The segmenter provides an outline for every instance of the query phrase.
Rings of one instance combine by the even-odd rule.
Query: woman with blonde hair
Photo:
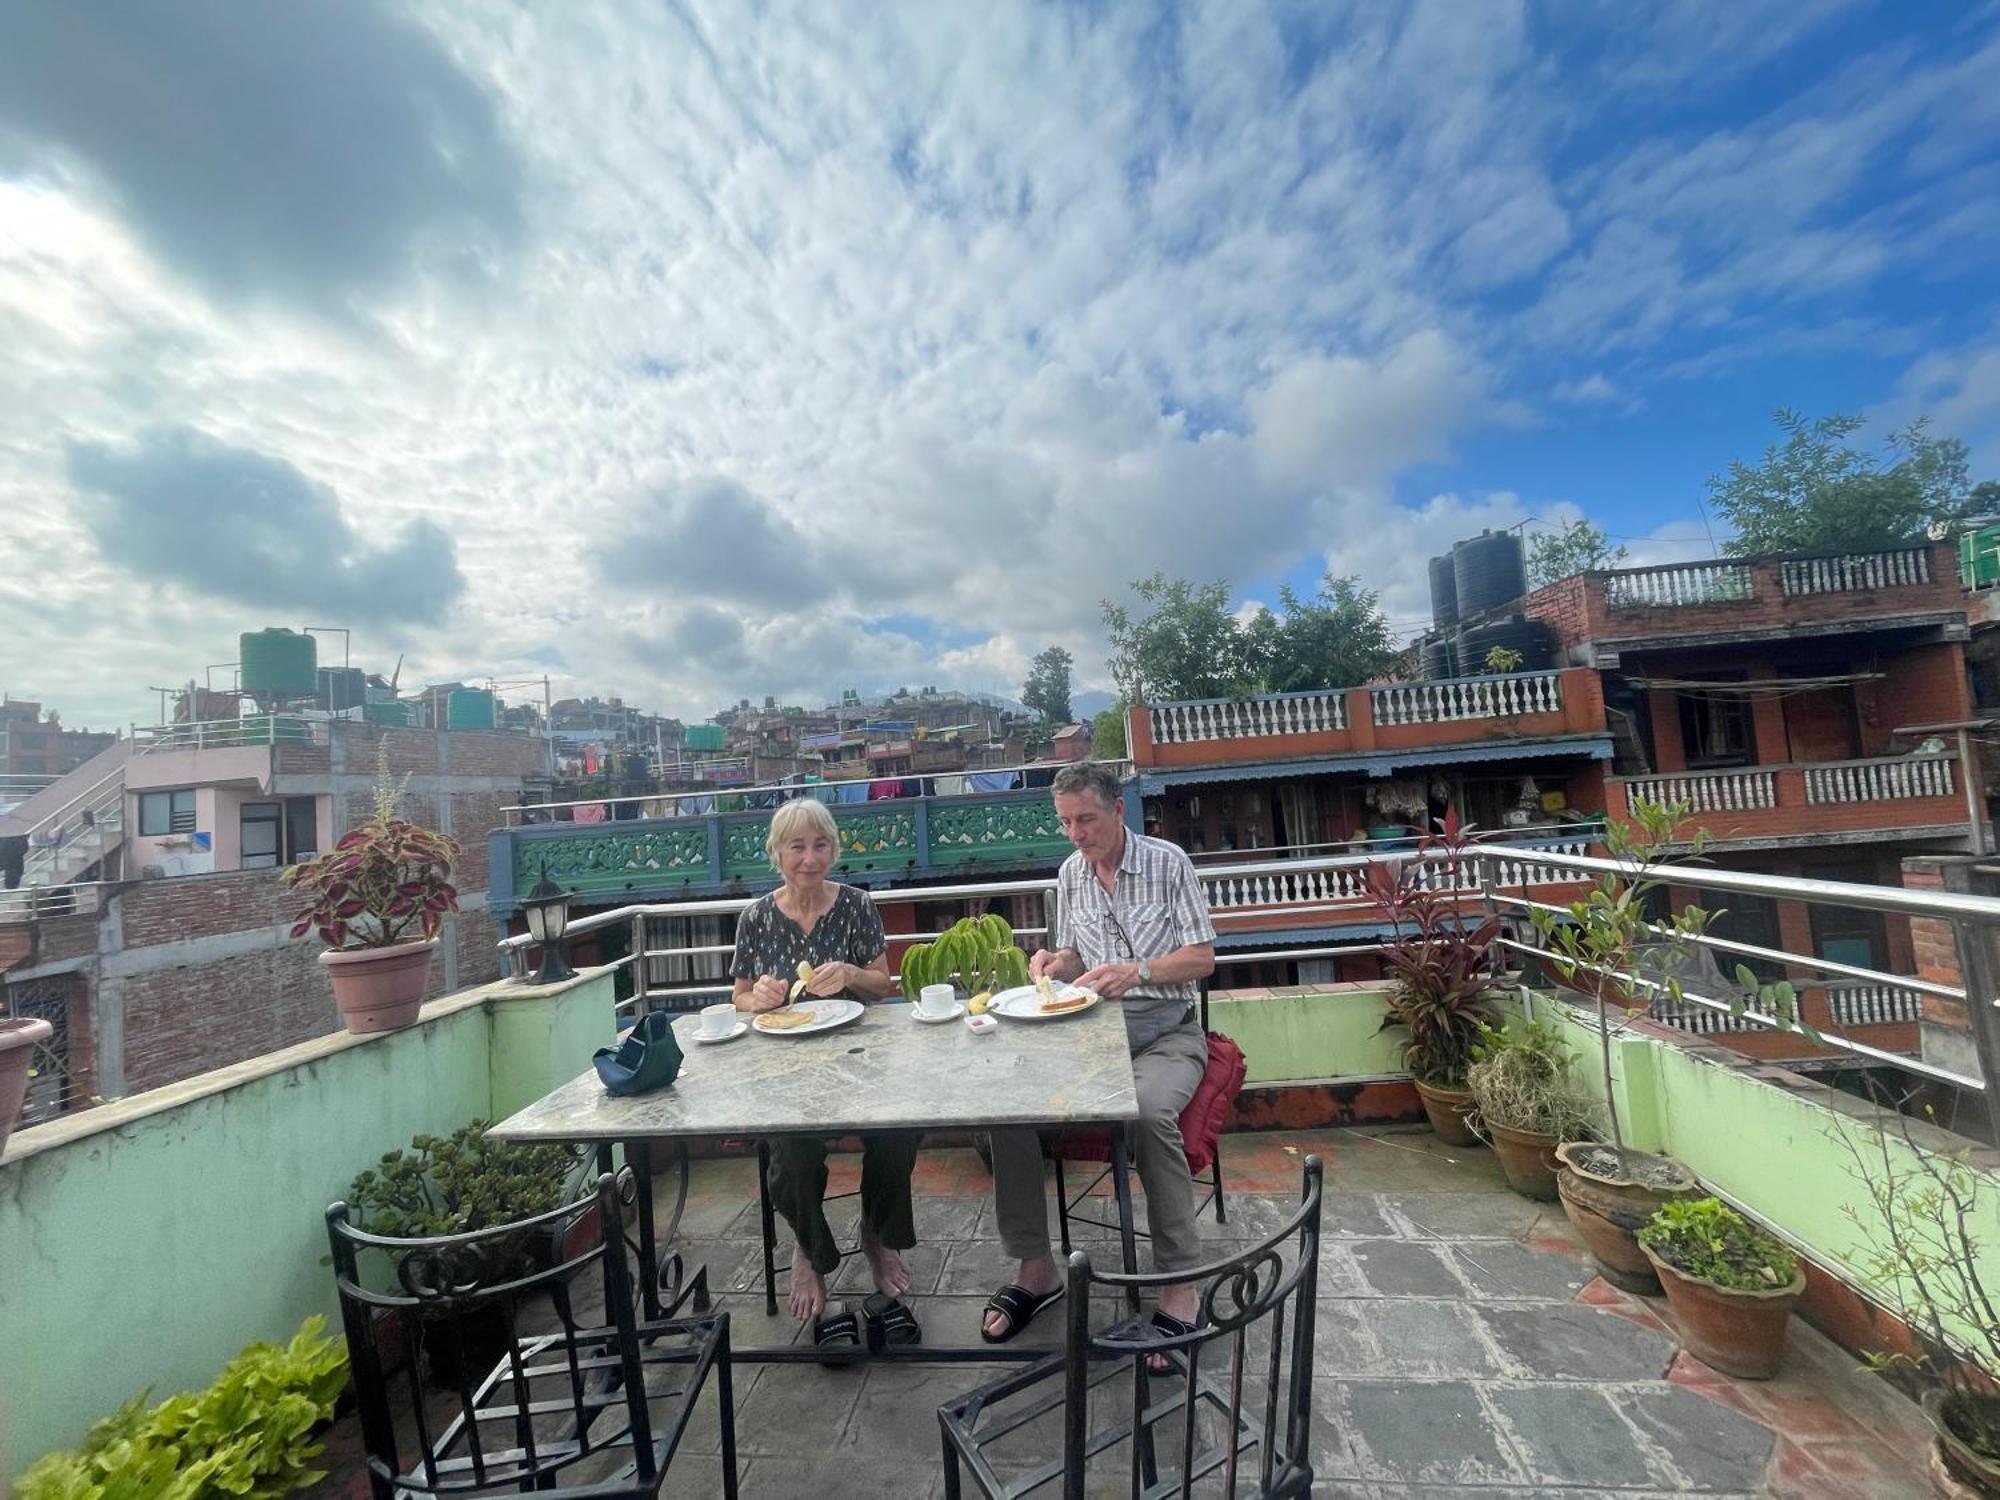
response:
[[[836,824],[823,803],[807,798],[787,802],[773,815],[765,846],[782,885],[753,903],[739,917],[732,968],[734,1005],[741,1011],[762,1012],[786,1006],[801,960],[813,968],[805,995],[879,1001],[895,993],[880,914],[864,891],[828,879],[841,852]],[[774,1206],[795,1233],[788,1306],[796,1318],[814,1323],[816,1342],[828,1346],[860,1344],[861,1327],[851,1312],[828,1318],[826,1279],[841,1259],[822,1206],[827,1180],[825,1143],[818,1137],[786,1136],[772,1142],[769,1190]],[[863,1309],[890,1343],[916,1343],[921,1338],[914,1318],[901,1300],[912,1280],[899,1252],[915,1244],[910,1182],[920,1137],[908,1131],[863,1134],[860,1240],[879,1293]]]

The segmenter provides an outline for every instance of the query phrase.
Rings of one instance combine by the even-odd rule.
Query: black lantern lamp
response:
[[[540,879],[521,902],[531,939],[541,950],[541,964],[531,982],[537,985],[547,985],[574,977],[575,972],[562,955],[562,940],[568,924],[570,895],[550,880],[544,864]]]

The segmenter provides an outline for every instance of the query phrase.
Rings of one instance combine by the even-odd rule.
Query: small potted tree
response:
[[[1693,1173],[1673,1158],[1627,1146],[1618,1109],[1612,1070],[1613,1018],[1649,1008],[1656,993],[1681,994],[1675,972],[1692,937],[1705,929],[1711,915],[1693,905],[1656,924],[1645,914],[1646,897],[1665,882],[1647,872],[1661,868],[1661,851],[1675,840],[1687,803],[1664,805],[1640,799],[1631,804],[1631,822],[1611,825],[1603,835],[1610,855],[1626,868],[1598,878],[1585,895],[1560,912],[1540,907],[1530,912],[1544,948],[1557,955],[1550,964],[1564,984],[1588,997],[1595,1007],[1609,1143],[1585,1138],[1567,1140],[1557,1149],[1559,1194],[1568,1218],[1593,1253],[1606,1280],[1629,1292],[1658,1296],[1661,1286],[1635,1236],[1662,1204],[1699,1191]],[[1698,854],[1704,838],[1698,829],[1691,841]]]
[[[421,1006],[428,968],[444,916],[457,910],[457,893],[448,876],[460,849],[451,839],[396,816],[397,788],[388,775],[386,743],[380,751],[373,817],[344,835],[328,853],[283,871],[282,882],[308,899],[290,933],[296,939],[315,932],[326,946],[318,960],[329,972],[337,1004],[349,1032],[368,1033],[392,1030],[414,1023]]]
[[[1748,1379],[1771,1379],[1781,1365],[1789,1313],[1804,1291],[1805,1279],[1798,1257],[1780,1242],[1713,1197],[1665,1203],[1638,1233],[1638,1242],[1659,1276],[1685,1348],[1722,1373]]]
[[[1555,1147],[1580,1133],[1592,1114],[1592,1100],[1569,1076],[1570,1051],[1559,1030],[1546,1022],[1516,1021],[1503,1030],[1483,1030],[1466,1077],[1476,1106],[1470,1123],[1489,1140],[1512,1189],[1539,1202],[1557,1200]]]
[[[1367,883],[1397,932],[1386,954],[1393,984],[1380,1030],[1400,1028],[1409,1036],[1402,1055],[1434,1132],[1448,1145],[1471,1146],[1480,1142],[1466,1119],[1473,1106],[1465,1075],[1481,1031],[1490,1025],[1488,958],[1501,924],[1495,918],[1469,923],[1463,907],[1465,854],[1471,831],[1451,810],[1437,825],[1437,833],[1423,835],[1413,857],[1396,863],[1376,862],[1367,867]]]

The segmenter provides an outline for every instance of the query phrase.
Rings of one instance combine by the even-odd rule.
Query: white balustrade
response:
[[[1211,909],[1218,912],[1256,908],[1360,902],[1371,898],[1366,871],[1374,864],[1402,865],[1417,856],[1400,852],[1379,857],[1355,856],[1322,868],[1246,875],[1201,875],[1201,881]],[[1524,886],[1575,883],[1581,876],[1536,862],[1535,855],[1545,851],[1579,856],[1588,854],[1592,847],[1587,837],[1512,848],[1506,845],[1503,857],[1494,863],[1495,886],[1514,891]],[[1469,862],[1462,866],[1455,881],[1450,878],[1448,862],[1429,857],[1421,861],[1411,881],[1423,890],[1475,892],[1481,889],[1478,869]]]
[[[1777,807],[1776,768],[1744,768],[1614,779],[1621,780],[1626,790],[1628,805],[1643,800],[1662,805],[1685,803],[1692,813],[1710,813],[1767,810]]]
[[[1955,794],[1954,758],[1949,756],[1918,756],[1818,764],[1805,767],[1806,799],[1811,804],[1842,804],[1876,802],[1922,797],[1947,797]]]
[[[1546,672],[1494,675],[1393,684],[1370,689],[1374,720],[1379,727],[1508,718],[1560,712],[1562,705],[1561,672]]]
[[[1751,571],[1746,565],[1714,562],[1615,572],[1605,578],[1605,599],[1612,609],[1694,606],[1747,601],[1753,597],[1754,589]]]
[[[1921,1017],[1921,995],[1916,991],[1881,982],[1856,981],[1848,983],[1829,983],[1826,989],[1832,1020],[1835,1026],[1913,1022]]]
[[[1345,690],[1335,689],[1231,699],[1181,700],[1149,705],[1153,742],[1160,745],[1321,733],[1347,729]]]
[[[1785,560],[1781,564],[1782,589],[1786,596],[1795,596],[1862,591],[1927,584],[1931,581],[1930,549],[1918,547],[1883,552]]]

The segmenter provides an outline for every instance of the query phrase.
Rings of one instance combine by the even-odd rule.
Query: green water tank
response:
[[[282,628],[268,628],[260,631],[243,633],[239,638],[240,686],[245,694],[275,697],[291,696],[304,697],[316,695],[316,641],[309,635]]]
[[[393,726],[410,726],[417,722],[417,704],[413,701],[390,700],[365,704],[364,719],[370,723]]]
[[[685,747],[691,751],[721,751],[726,747],[725,732],[723,726],[712,724],[689,725],[685,731]]]
[[[1959,558],[1963,585],[1970,589],[1989,588],[2000,584],[2000,522],[1991,521],[1967,528],[1959,535]]]
[[[494,730],[496,722],[495,699],[492,690],[456,689],[449,693],[447,700],[446,727],[451,730]]]

